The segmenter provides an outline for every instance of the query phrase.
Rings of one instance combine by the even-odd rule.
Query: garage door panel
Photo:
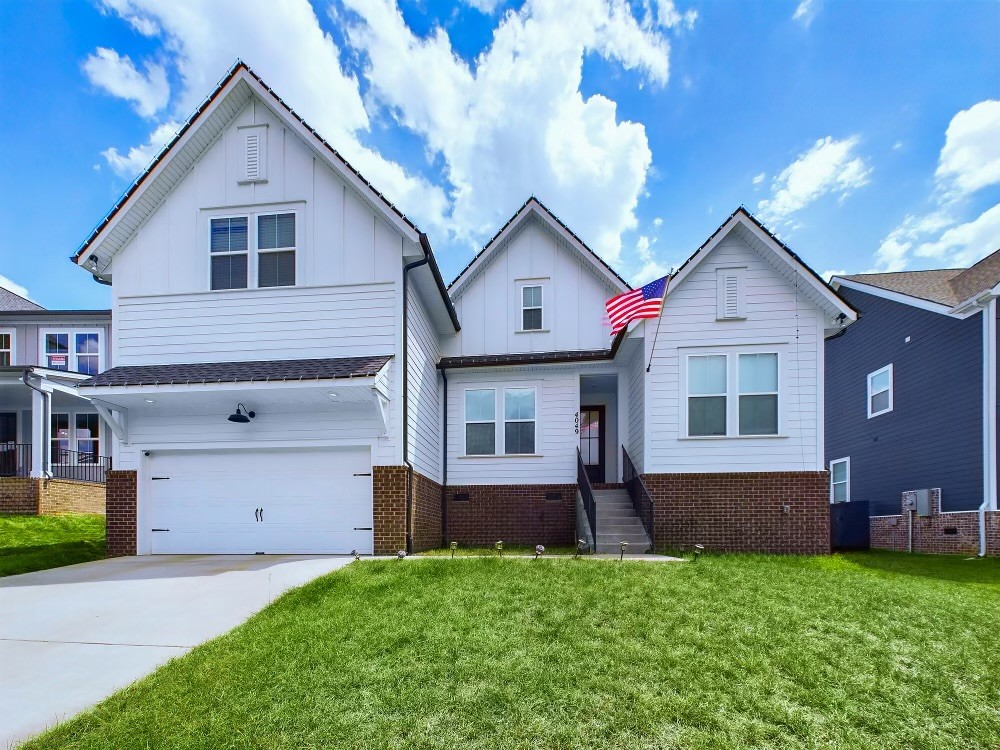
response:
[[[156,453],[150,458],[147,515],[151,528],[170,530],[150,532],[152,553],[326,553],[373,552],[371,454],[367,449],[197,451]]]

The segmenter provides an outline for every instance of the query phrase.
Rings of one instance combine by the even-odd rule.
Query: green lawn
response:
[[[88,712],[28,744],[28,748],[585,748],[997,748],[1000,740],[1000,561],[876,553],[827,557],[706,556],[694,564],[555,559],[431,559],[361,562],[290,593],[239,628],[177,660]]]
[[[95,560],[104,557],[105,519],[100,515],[28,516],[0,516],[0,577]]]
[[[455,551],[455,557],[498,557],[498,553],[494,546],[460,546]],[[515,556],[535,555],[535,545],[505,545],[502,552],[504,557]],[[556,556],[573,555],[577,550],[571,546],[551,546],[545,548],[544,556]],[[421,556],[440,557],[452,557],[452,551],[449,547],[416,553]]]

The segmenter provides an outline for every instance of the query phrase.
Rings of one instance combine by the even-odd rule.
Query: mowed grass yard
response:
[[[0,515],[0,577],[57,567],[104,558],[105,546],[105,518],[100,515],[28,516],[14,516]]]
[[[1000,561],[874,553],[825,557],[704,556],[697,564],[559,559],[437,559],[361,562],[293,591],[233,632],[194,651],[26,746],[30,748],[627,748],[997,748],[1000,741]]]

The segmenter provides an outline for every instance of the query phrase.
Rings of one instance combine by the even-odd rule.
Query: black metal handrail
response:
[[[106,482],[106,472],[112,469],[112,462],[110,457],[102,456],[90,451],[73,451],[61,448],[53,448],[52,453],[50,470],[54,478],[69,479],[80,481],[102,483]]]
[[[596,503],[590,481],[579,448],[578,449],[578,487],[581,495],[592,537],[595,550],[597,541],[597,526]]]
[[[652,549],[655,551],[655,540],[654,503],[640,475],[637,471],[624,445],[622,445],[623,469],[623,482],[631,500],[634,508],[648,535]]]
[[[30,476],[31,466],[31,445],[8,442],[0,443],[0,477],[25,477]]]

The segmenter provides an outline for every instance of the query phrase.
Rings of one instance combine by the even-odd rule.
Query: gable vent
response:
[[[243,161],[239,182],[262,182],[266,180],[266,125],[255,125],[240,127],[243,140]]]
[[[745,318],[745,268],[722,268],[717,270],[717,320],[737,320]]]

